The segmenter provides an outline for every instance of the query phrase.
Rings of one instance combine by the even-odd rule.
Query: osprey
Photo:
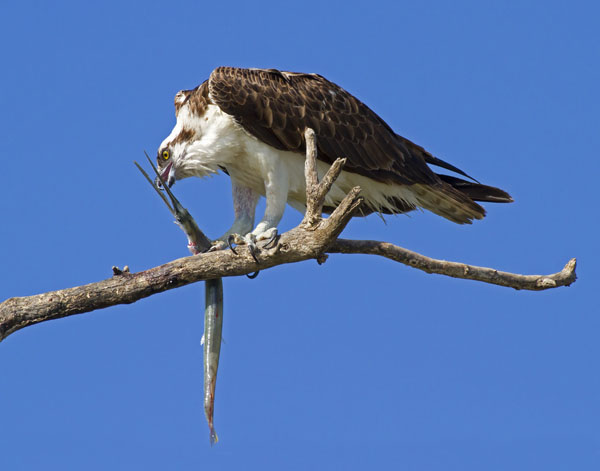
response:
[[[363,215],[371,213],[397,214],[423,208],[461,225],[484,217],[486,211],[474,201],[497,202],[512,202],[510,195],[501,189],[480,184],[458,168],[433,156],[421,147],[395,133],[377,114],[341,87],[316,74],[286,72],[273,69],[245,69],[219,66],[197,89],[179,91],[175,97],[176,126],[159,147],[157,159],[163,182],[170,186],[178,180],[193,176],[203,177],[222,170],[231,177],[235,220],[233,225],[215,244],[223,248],[229,236],[240,234],[251,245],[257,240],[273,239],[287,203],[303,212],[306,200],[304,170],[305,149],[304,130],[309,127],[316,133],[318,153],[317,171],[321,177],[337,157],[345,157],[348,162],[326,198],[324,212],[331,212],[353,186],[361,186]],[[263,219],[254,227],[255,209],[260,195],[266,196],[266,208]],[[474,181],[432,172],[428,163],[454,172]]]

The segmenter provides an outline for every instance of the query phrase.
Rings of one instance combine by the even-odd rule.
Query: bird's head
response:
[[[206,82],[193,90],[183,90],[177,93],[174,102],[177,122],[170,134],[161,144],[158,149],[157,160],[158,167],[162,180],[170,187],[178,180],[192,176],[204,176],[216,171],[206,164],[206,153],[199,144],[204,133],[203,128],[205,121],[203,115],[208,104],[208,90]],[[157,188],[161,186],[159,177],[156,181]]]
[[[160,174],[160,177],[157,176],[155,180],[155,186],[160,189],[163,182],[169,187],[173,185],[176,180],[175,173],[176,175],[175,168],[173,165],[172,153],[168,147],[159,148],[157,158],[157,167]]]
[[[173,133],[163,141],[159,147],[157,155],[157,166],[163,182],[170,187],[174,184],[176,180],[182,179],[192,175],[186,167],[186,159],[189,153],[188,150],[190,144],[194,142],[194,132],[182,129],[173,136]],[[161,184],[160,180],[157,176],[155,183],[160,188]],[[175,131],[178,126],[173,130]]]

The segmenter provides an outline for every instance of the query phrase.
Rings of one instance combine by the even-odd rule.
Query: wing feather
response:
[[[468,223],[485,215],[484,209],[472,200],[503,202],[513,201],[509,195],[502,190],[435,173],[426,164],[433,164],[471,178],[461,170],[433,156],[421,147],[398,135],[376,114],[358,99],[320,75],[284,72],[273,69],[242,69],[227,67],[219,67],[213,71],[208,81],[209,99],[232,117],[250,134],[278,149],[305,153],[304,131],[309,126],[317,134],[318,158],[331,164],[339,156],[347,159],[344,170],[362,175],[379,182],[390,184],[410,185],[419,205],[458,223]],[[393,197],[389,200],[394,212],[402,212],[414,209],[414,205]],[[181,106],[182,96],[176,99],[176,107]],[[390,211],[388,207],[371,210]]]
[[[281,150],[304,152],[305,146],[303,132],[308,127],[312,127],[317,136],[319,159],[330,163],[341,155],[347,159],[346,170],[388,183],[411,184],[419,183],[432,184],[442,184],[435,173],[429,169],[421,153],[411,151],[383,120],[365,105],[342,88],[319,75],[282,72],[272,69],[242,69],[227,67],[221,67],[214,70],[209,79],[210,97],[223,111],[231,115],[247,132]]]

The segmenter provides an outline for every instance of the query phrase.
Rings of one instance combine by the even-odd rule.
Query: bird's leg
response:
[[[260,241],[268,241],[262,248],[268,248],[277,239],[278,233],[277,226],[283,215],[287,201],[288,191],[287,178],[283,176],[279,177],[271,178],[265,183],[266,199],[266,207],[264,215],[262,219],[252,231],[243,238],[245,242],[249,245],[251,252],[255,258],[256,247],[256,243]]]
[[[232,227],[220,237],[214,241],[211,250],[218,250],[228,247],[229,236],[240,234],[247,234],[253,228],[256,207],[259,199],[259,194],[250,188],[238,184],[232,180],[232,192],[234,212],[234,221]]]
[[[284,167],[280,166],[269,172],[265,184],[266,206],[264,217],[252,231],[241,237],[235,233],[230,236],[229,241],[238,244],[244,244],[248,245],[250,252],[256,261],[258,262],[256,255],[258,251],[257,246],[257,242],[266,240],[267,242],[262,248],[268,247],[276,240],[278,235],[277,226],[283,215],[287,201],[289,187],[287,175]]]

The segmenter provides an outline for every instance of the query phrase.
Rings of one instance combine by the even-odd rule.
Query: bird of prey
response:
[[[305,147],[304,132],[309,126],[316,133],[318,154],[317,170],[321,177],[337,157],[345,157],[347,161],[342,172],[326,197],[324,212],[331,212],[353,186],[361,186],[362,213],[397,214],[423,208],[456,223],[465,224],[484,217],[485,209],[475,202],[512,202],[510,195],[501,189],[480,184],[458,168],[435,157],[418,145],[397,134],[377,114],[347,91],[318,74],[289,72],[272,69],[248,69],[220,67],[211,72],[210,78],[194,89],[179,91],[175,97],[176,126],[159,147],[157,158],[163,181],[170,186],[178,180],[194,176],[202,177],[222,171],[231,177],[235,219],[233,225],[215,244],[221,249],[232,234],[240,235],[249,245],[261,240],[273,240],[287,204],[303,212],[306,198],[304,173]],[[254,227],[255,209],[260,195],[266,196],[266,210],[260,222]],[[429,164],[452,171],[468,179],[433,172]]]

